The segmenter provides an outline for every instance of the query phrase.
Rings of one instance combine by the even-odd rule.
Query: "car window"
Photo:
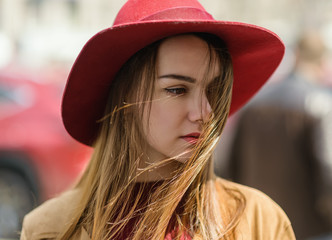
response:
[[[34,94],[34,89],[30,86],[26,84],[9,85],[5,83],[1,82],[0,83],[0,120],[18,113],[30,107],[34,104],[35,99]]]
[[[15,98],[13,93],[13,89],[8,88],[10,87],[5,86],[0,83],[0,104],[11,103],[15,103]]]

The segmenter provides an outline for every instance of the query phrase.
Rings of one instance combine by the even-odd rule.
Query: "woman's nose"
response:
[[[207,98],[205,94],[201,94],[201,96],[200,97],[196,97],[194,100],[189,103],[191,105],[189,109],[188,117],[191,122],[206,122],[208,119],[212,110],[212,109]]]

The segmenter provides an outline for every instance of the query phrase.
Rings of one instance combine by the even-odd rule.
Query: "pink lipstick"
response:
[[[200,133],[194,132],[195,133],[191,133],[181,137],[184,140],[192,144],[196,144],[200,136]]]

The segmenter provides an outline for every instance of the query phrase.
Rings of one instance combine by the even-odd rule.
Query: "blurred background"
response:
[[[332,147],[332,102],[331,98],[332,78],[332,0],[236,0],[201,0],[202,4],[216,19],[252,23],[269,29],[280,35],[286,46],[285,57],[279,68],[260,94],[241,111],[230,118],[216,152],[215,170],[218,175],[262,190],[274,199],[286,212],[291,220],[298,239],[331,239],[332,211]],[[18,239],[18,234],[24,214],[47,199],[72,186],[84,167],[92,150],[70,139],[62,126],[60,114],[61,95],[71,66],[86,41],[97,32],[112,25],[115,15],[125,2],[124,0],[0,0],[0,239]]]

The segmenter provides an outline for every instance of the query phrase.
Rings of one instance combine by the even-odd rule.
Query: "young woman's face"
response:
[[[220,75],[220,70],[217,64],[212,63],[213,68],[207,73],[207,69],[209,65],[210,54],[207,43],[194,35],[182,35],[169,38],[162,42],[158,51],[156,67],[157,67],[157,77],[150,111],[145,112],[143,118],[143,130],[147,141],[148,149],[146,150],[148,157],[147,161],[151,163],[170,158],[176,160],[175,162],[183,162],[190,157],[193,147],[197,142],[199,137],[202,132],[202,123],[208,119],[211,113],[211,109],[206,94],[206,89]]]

